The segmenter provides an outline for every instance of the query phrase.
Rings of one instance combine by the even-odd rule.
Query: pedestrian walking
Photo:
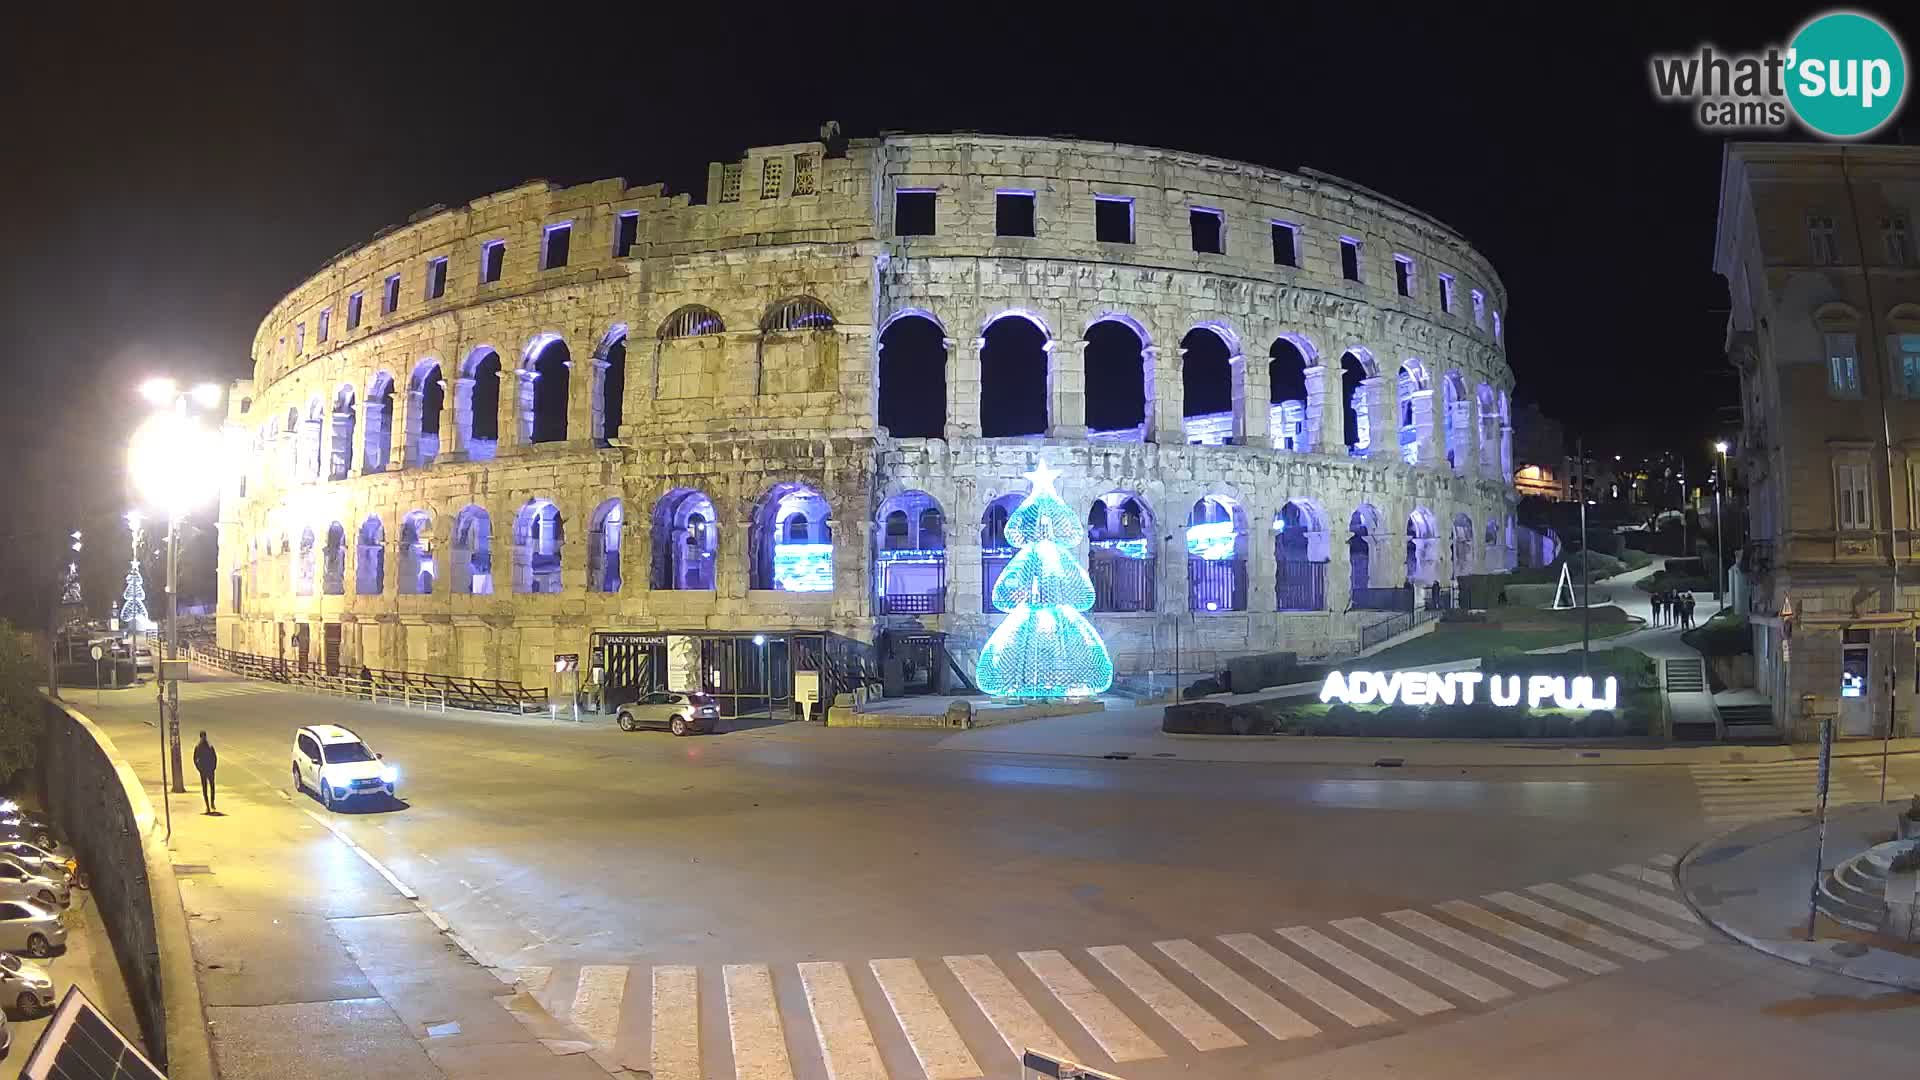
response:
[[[217,764],[217,752],[208,739],[207,733],[203,730],[193,753],[193,763],[200,777],[203,797],[207,813],[212,814],[216,808],[215,775]]]
[[[1696,601],[1694,595],[1690,592],[1685,595],[1683,607],[1685,627],[1691,629],[1694,625],[1694,610]]]
[[[1665,594],[1661,592],[1654,592],[1651,597],[1651,608],[1654,627],[1662,626],[1665,610]]]

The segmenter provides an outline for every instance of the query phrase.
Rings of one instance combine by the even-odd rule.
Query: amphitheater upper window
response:
[[[318,314],[317,318],[316,337],[317,343],[324,344],[330,339],[330,326],[331,308],[322,308]]]
[[[996,236],[1035,237],[1035,193],[1027,190],[1001,190],[996,192]]]
[[[1224,216],[1220,211],[1206,208],[1190,208],[1190,228],[1193,251],[1201,253],[1224,254]]]
[[[294,351],[296,355],[304,354],[306,327],[304,323],[297,323],[295,329],[295,344]]]
[[[1485,326],[1485,295],[1480,289],[1472,289],[1470,293],[1474,323],[1478,326]]]
[[[1415,263],[1410,257],[1396,254],[1394,257],[1397,295],[1404,297],[1412,297],[1415,278]]]
[[[544,271],[567,266],[570,252],[570,242],[572,222],[568,221],[547,226],[544,231],[541,267]]]
[[[506,244],[504,240],[493,240],[483,243],[480,262],[480,284],[488,284],[497,282],[501,279]]]
[[[896,190],[894,233],[899,236],[936,235],[936,210],[937,196],[934,191],[922,189],[916,190]]]
[[[351,331],[358,328],[361,322],[364,294],[360,292],[355,292],[348,298],[347,315],[347,330]]]
[[[1499,343],[1502,339],[1502,321],[1500,312],[1496,310],[1491,314],[1492,322],[1492,328],[1494,340]]]
[[[392,314],[397,310],[400,294],[401,274],[395,273],[385,279],[384,287],[383,306],[382,310],[383,314]]]
[[[625,258],[629,256],[637,242],[639,214],[636,210],[618,213],[615,224],[613,253],[615,258]]]
[[[1451,313],[1453,306],[1453,297],[1454,279],[1452,275],[1442,273],[1437,276],[1440,307],[1443,313]]]
[[[793,156],[793,195],[811,195],[816,193],[815,156],[811,153],[798,153]]]
[[[1341,268],[1343,278],[1357,282],[1361,280],[1361,245],[1359,240],[1351,237],[1341,237],[1340,242]]]
[[[1100,242],[1130,244],[1134,242],[1134,201],[1131,197],[1095,195],[1095,212],[1096,240]]]
[[[1273,260],[1276,265],[1298,267],[1297,226],[1287,222],[1275,221],[1271,223],[1272,235]]]
[[[761,196],[762,200],[771,199],[778,199],[783,193],[785,171],[785,163],[783,159],[770,157],[762,161]]]
[[[740,199],[741,183],[743,168],[740,163],[730,163],[722,166],[718,201],[722,203],[738,202]]]
[[[438,299],[445,295],[448,266],[448,258],[443,256],[429,260],[426,277],[425,296],[428,300]]]

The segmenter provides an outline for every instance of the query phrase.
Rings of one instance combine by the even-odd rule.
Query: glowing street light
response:
[[[767,637],[763,634],[755,634],[752,640],[755,645],[761,649],[763,660],[763,690],[766,694],[767,706],[767,715],[770,725],[774,719],[773,689],[771,684],[770,671],[770,650],[767,646]]]
[[[1724,606],[1724,599],[1722,593],[1726,570],[1724,563],[1724,540],[1721,509],[1721,490],[1724,486],[1726,475],[1726,457],[1731,445],[1726,440],[1720,440],[1713,443],[1713,448],[1720,456],[1720,468],[1716,474],[1715,493],[1716,528],[1716,565],[1715,594],[1716,602]]]

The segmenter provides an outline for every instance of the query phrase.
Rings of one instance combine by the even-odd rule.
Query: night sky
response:
[[[1720,142],[1650,96],[1648,53],[1780,43],[1819,6],[1711,5],[1453,5],[1260,5],[1263,21],[1194,4],[1155,6],[1152,18],[1109,3],[1041,17],[1025,5],[731,6],[710,21],[631,4],[588,15],[542,9],[525,25],[496,24],[481,6],[309,6],[297,15],[249,7],[241,23],[178,9],[29,4],[0,42],[0,112],[6,119],[0,311],[8,392],[0,400],[9,513],[0,609],[18,611],[25,583],[46,580],[64,530],[124,510],[124,436],[140,409],[131,387],[148,372],[224,380],[249,374],[251,337],[266,309],[328,258],[433,203],[456,204],[537,176],[569,183],[616,175],[703,195],[706,164],[755,145],[811,139],[829,117],[855,137],[891,130],[967,130],[1084,137],[1180,148],[1282,167],[1312,166],[1413,204],[1465,234],[1491,260],[1509,288],[1508,345],[1519,397],[1608,449],[1697,448],[1727,424],[1738,386],[1720,354],[1727,299],[1711,265]],[[1920,25],[1901,26],[1912,54]]]

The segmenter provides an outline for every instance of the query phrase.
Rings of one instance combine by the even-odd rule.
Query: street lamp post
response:
[[[763,663],[763,690],[766,695],[767,709],[767,717],[770,724],[774,721],[774,708],[773,691],[770,675],[770,649],[766,635],[756,634],[752,640],[762,653]]]
[[[1726,573],[1724,562],[1724,532],[1721,506],[1722,502],[1721,492],[1726,480],[1728,442],[1721,440],[1713,444],[1720,457],[1720,466],[1716,476],[1715,491],[1716,553],[1715,599],[1717,603],[1724,609],[1723,585]]]

